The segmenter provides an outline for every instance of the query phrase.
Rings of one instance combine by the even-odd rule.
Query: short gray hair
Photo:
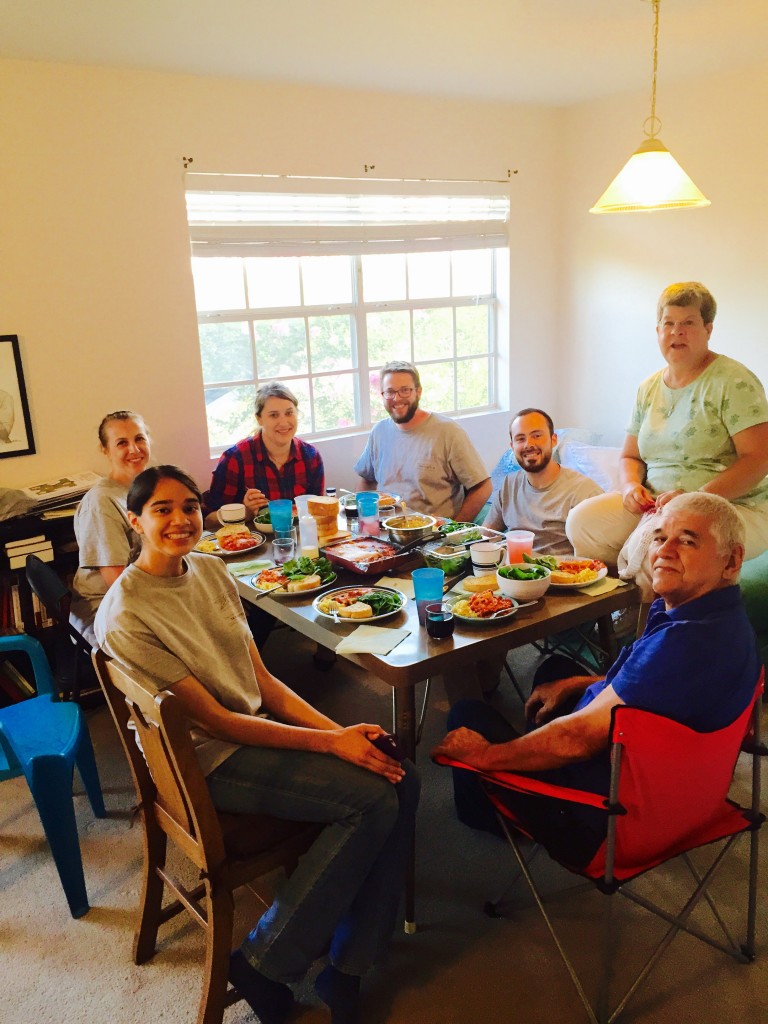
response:
[[[694,306],[698,308],[705,324],[709,324],[714,321],[717,310],[717,305],[713,295],[703,284],[694,281],[674,283],[665,288],[660,297],[657,304],[657,324],[661,321],[665,306],[676,306],[681,307]]]
[[[291,390],[285,385],[279,382],[270,382],[259,387],[256,393],[255,404],[255,416],[260,416],[266,403],[269,398],[274,397],[292,402],[295,407],[298,408],[298,400]]]
[[[663,506],[663,511],[687,511],[704,516],[708,519],[710,531],[721,555],[727,555],[738,545],[744,549],[746,541],[746,528],[744,519],[739,511],[732,503],[721,496],[704,492],[689,492],[677,496]]]

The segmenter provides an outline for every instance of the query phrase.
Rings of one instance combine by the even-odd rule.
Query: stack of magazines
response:
[[[7,519],[22,515],[49,514],[53,511],[73,507],[92,485],[101,478],[91,470],[52,479],[48,481],[16,490],[0,490],[0,519]]]

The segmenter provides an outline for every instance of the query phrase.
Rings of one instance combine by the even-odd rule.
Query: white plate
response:
[[[262,534],[254,531],[250,531],[254,541],[253,546],[236,551],[230,551],[222,549],[217,543],[215,534],[209,533],[203,535],[200,542],[196,545],[195,550],[203,553],[216,555],[223,558],[249,555],[257,550],[265,543],[265,539]],[[199,545],[209,541],[214,541],[217,545],[211,550],[201,549]]]
[[[455,605],[460,601],[466,599],[460,595],[450,602],[456,620],[463,623],[472,625],[483,624],[487,624],[492,625],[502,623],[513,617],[517,613],[519,602],[512,598],[507,599],[513,602],[512,607],[497,615],[493,618],[489,617],[474,617],[461,615],[455,611]],[[494,596],[502,596],[500,591],[495,591]]]
[[[567,583],[558,583],[552,578],[550,584],[551,588],[562,589],[575,589],[591,585],[607,575],[608,570],[605,565],[598,573],[594,579],[587,581]],[[577,561],[589,561],[589,559],[577,559],[573,557],[563,556],[556,559],[559,566],[562,562]]]
[[[269,591],[274,597],[285,598],[298,598],[317,593],[326,587],[331,585],[337,580],[337,576],[334,572],[332,577],[324,583],[309,589],[298,591],[289,591],[281,587]],[[250,585],[259,593],[268,592],[255,585],[255,581],[261,573],[256,573],[249,581]]]
[[[326,593],[315,598],[313,602],[313,607],[317,613],[338,623],[366,624],[384,619],[396,614],[401,611],[407,602],[407,597],[399,591],[393,588],[377,586],[368,586],[354,587],[346,586]],[[336,594],[359,590],[367,592],[380,591],[396,595],[400,601],[399,607],[388,612],[361,619],[346,618],[335,613],[321,610],[317,605],[322,601]]]

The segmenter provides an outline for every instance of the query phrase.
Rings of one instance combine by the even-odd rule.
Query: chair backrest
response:
[[[153,816],[159,826],[201,870],[212,872],[225,862],[226,857],[221,828],[191,741],[188,722],[182,712],[177,698],[170,692],[155,694],[140,684],[100,650],[94,650],[93,661],[130,765],[139,802],[145,814]]]
[[[29,586],[52,617],[58,622],[68,622],[71,597],[70,592],[55,570],[49,565],[34,555],[27,555],[25,570]]]
[[[750,825],[747,813],[727,799],[736,763],[744,740],[749,731],[754,708],[763,691],[763,678],[761,674],[754,698],[734,722],[719,731],[702,733],[653,713],[626,706],[617,706],[613,712],[612,741],[620,755],[617,800],[626,813],[617,816],[614,876],[619,879],[631,877],[685,851],[745,829]],[[588,875],[601,874],[605,863],[605,846],[589,867]]]

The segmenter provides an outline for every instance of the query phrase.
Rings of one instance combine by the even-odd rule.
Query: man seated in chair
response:
[[[538,554],[573,556],[574,552],[565,530],[565,521],[571,509],[586,499],[602,493],[602,489],[593,481],[579,472],[562,466],[551,458],[558,441],[552,418],[542,409],[524,408],[515,415],[509,425],[510,444],[521,471],[509,473],[493,496],[491,507],[482,525],[495,530],[525,529],[536,533],[535,548]],[[479,659],[474,666],[448,670],[444,674],[444,685],[451,704],[460,698],[492,692],[498,685],[505,657],[500,655]]]
[[[479,700],[456,703],[448,718],[449,732],[434,752],[485,771],[510,770],[576,789],[608,794],[611,709],[623,703],[651,711],[703,732],[721,729],[736,719],[752,699],[761,668],[755,636],[745,612],[737,582],[744,555],[745,526],[739,512],[731,503],[715,495],[695,491],[673,498],[658,514],[649,553],[650,569],[656,595],[643,635],[624,650],[604,678],[565,676],[536,686],[525,706],[530,730],[521,737],[496,710]],[[606,836],[607,813],[602,810],[498,788],[499,797],[550,852],[577,868],[588,864]],[[472,827],[502,834],[494,813],[475,773],[454,767],[454,793],[459,819]],[[567,659],[553,658],[553,678],[569,665]]]

